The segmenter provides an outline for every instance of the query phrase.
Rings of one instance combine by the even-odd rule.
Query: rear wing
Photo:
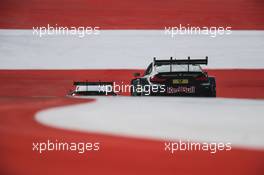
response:
[[[113,85],[113,82],[102,82],[98,81],[100,82],[74,82],[73,85],[77,86],[78,85],[82,86],[97,85]]]
[[[173,57],[169,57],[171,58],[167,60],[157,60],[156,57],[154,57],[153,62],[153,66],[156,65],[166,65],[170,64],[170,65],[174,64],[189,65],[207,65],[208,63],[208,56],[206,56],[205,59],[192,59],[189,57],[186,59],[173,59]]]
[[[92,95],[116,95],[113,90],[113,82],[100,82],[102,81],[94,82],[90,82],[85,81],[81,82],[74,82],[73,84],[75,87],[75,89],[68,94],[73,96],[77,95],[79,96]]]

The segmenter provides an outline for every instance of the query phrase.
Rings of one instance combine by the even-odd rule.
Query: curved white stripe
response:
[[[263,125],[264,121],[264,101],[258,100],[249,100],[214,98],[174,98],[148,97],[144,98],[122,97],[99,97],[96,102],[71,106],[69,107],[62,107],[45,110],[37,113],[36,118],[40,123],[61,128],[123,136],[127,136],[157,139],[170,139],[175,140],[182,139],[196,141],[207,141],[230,142],[234,145],[245,147],[264,148],[264,129]]]

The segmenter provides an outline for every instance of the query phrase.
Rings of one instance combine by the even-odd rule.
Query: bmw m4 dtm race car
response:
[[[146,95],[154,96],[158,95],[161,96],[197,96],[212,97],[216,97],[216,82],[214,77],[208,76],[208,73],[202,69],[200,65],[208,65],[208,56],[204,59],[190,59],[190,57],[187,59],[175,59],[171,58],[167,60],[158,60],[154,57],[153,61],[147,68],[143,76],[141,78],[139,73],[134,74],[135,78],[131,82],[131,96],[148,96]]]

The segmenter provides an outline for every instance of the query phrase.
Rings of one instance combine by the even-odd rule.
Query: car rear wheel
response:
[[[132,80],[131,83],[131,87],[130,92],[131,96],[142,96],[140,95],[142,94],[137,92],[137,87],[139,83],[138,82],[140,81],[136,80]]]
[[[216,82],[214,77],[210,77],[209,80],[210,86],[210,90],[208,96],[209,97],[216,97]]]

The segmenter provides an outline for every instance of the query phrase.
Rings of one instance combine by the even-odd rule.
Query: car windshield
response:
[[[177,65],[179,64],[175,65],[177,64],[169,65],[170,64],[166,65],[156,65],[155,68],[156,66],[156,71],[159,72],[188,72],[188,69],[190,72],[202,72],[202,70],[200,66],[201,65],[189,65],[189,70],[188,67],[188,65]]]

